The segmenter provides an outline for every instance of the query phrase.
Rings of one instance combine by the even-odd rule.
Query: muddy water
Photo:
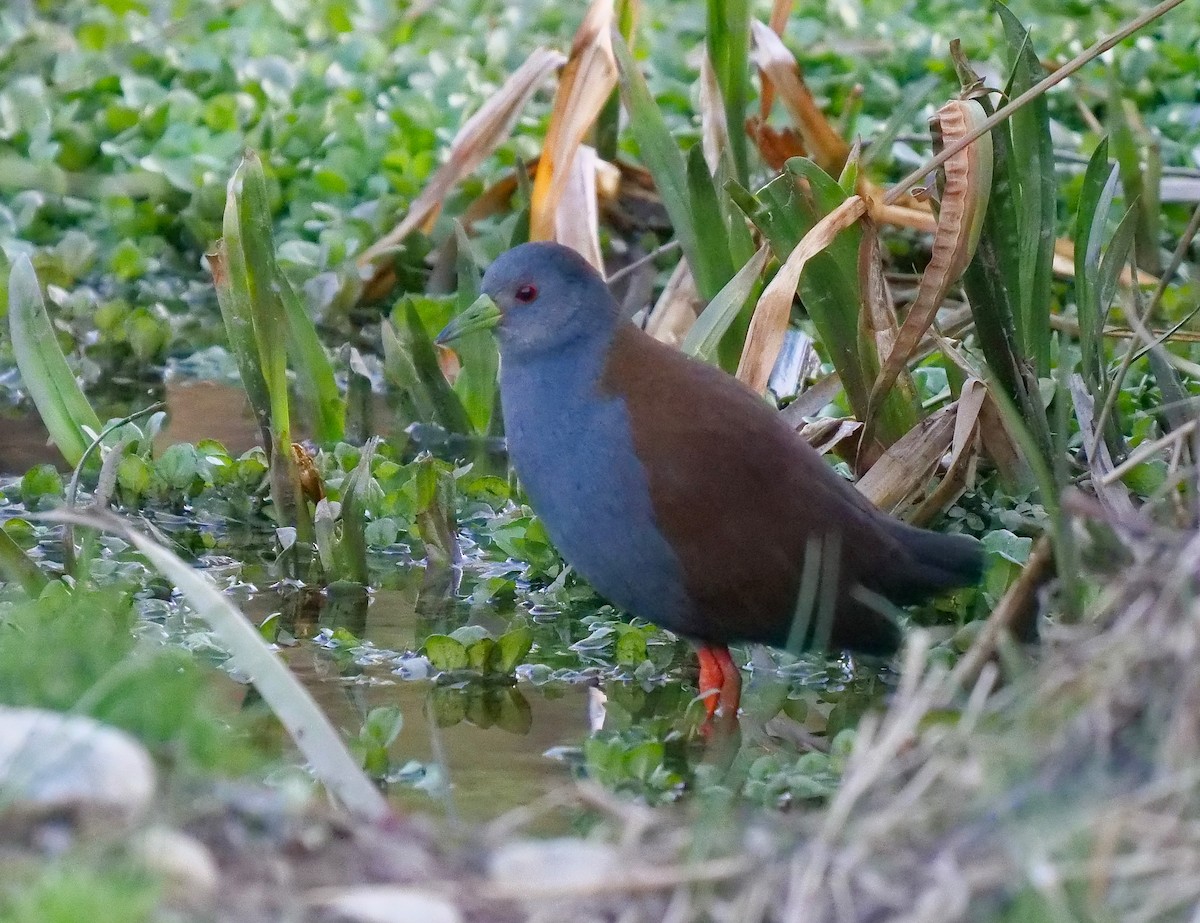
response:
[[[147,401],[162,400],[167,406],[168,421],[155,444],[159,451],[172,444],[197,441],[208,438],[219,440],[235,457],[259,443],[258,430],[241,386],[207,381],[178,381],[164,384],[161,395],[148,396]],[[68,467],[55,447],[50,444],[46,428],[34,410],[9,412],[0,416],[0,476],[19,476],[35,465],[49,463],[64,469]],[[104,408],[100,408],[101,419],[106,416]]]
[[[389,789],[389,796],[399,805],[474,824],[491,820],[570,781],[568,767],[545,754],[553,748],[579,746],[588,734],[588,686],[558,683],[542,689],[525,682],[485,689],[437,686],[431,679],[409,679],[397,672],[433,627],[421,601],[423,576],[419,568],[400,575],[400,586],[371,593],[364,608],[331,601],[328,593],[315,592],[284,597],[269,591],[257,594],[241,607],[256,624],[275,616],[285,640],[281,651],[288,664],[347,738],[355,738],[372,708],[399,707],[405,723],[388,753],[397,771],[409,767]],[[324,629],[348,628],[366,643],[351,654],[333,653],[312,641]],[[509,712],[522,716],[506,728],[483,715],[485,698],[504,699]]]

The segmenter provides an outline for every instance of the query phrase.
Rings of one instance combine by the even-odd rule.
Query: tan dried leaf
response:
[[[754,116],[746,119],[745,128],[747,136],[754,142],[764,161],[774,171],[781,173],[787,160],[796,156],[807,156],[807,151],[800,133],[791,127],[779,129],[772,127],[759,117]]]
[[[650,314],[645,330],[648,334],[669,345],[680,346],[704,306],[704,301],[698,293],[692,274],[686,260],[680,259]]]
[[[705,161],[711,175],[717,176],[722,155],[729,150],[730,143],[728,123],[720,89],[714,69],[707,53],[701,59],[699,100],[701,124],[701,140]]]
[[[839,233],[854,224],[866,211],[866,202],[857,195],[848,198],[821,220],[801,239],[761,295],[750,323],[736,376],[760,393],[765,391],[771,370],[779,353],[787,327],[791,306],[801,274],[807,261],[827,247]]]
[[[571,161],[571,166],[556,211],[556,241],[577,251],[604,276],[604,270],[599,237],[599,225],[597,183],[597,165],[601,162],[594,148],[586,145],[580,145]]]
[[[951,454],[944,476],[935,489],[929,494],[910,518],[912,524],[923,525],[928,523],[952,504],[973,483],[978,459],[979,425],[982,409],[989,398],[985,382],[973,377],[964,383],[957,402]]]
[[[575,37],[569,58],[562,72],[535,180],[531,203],[530,240],[556,240],[556,219],[558,206],[570,175],[571,164],[579,147],[617,83],[618,71],[611,43],[611,31],[614,19],[614,0],[593,0]]]
[[[850,146],[836,131],[816,103],[804,82],[797,62],[776,33],[763,23],[756,20],[751,23],[753,44],[752,57],[755,64],[774,87],[794,120],[814,161],[830,174],[836,176],[841,170],[850,152]]]
[[[894,444],[887,448],[875,463],[857,482],[858,490],[880,509],[890,512],[901,506],[912,496],[923,489],[929,478],[953,442],[957,404],[951,404],[939,410],[919,423]]]

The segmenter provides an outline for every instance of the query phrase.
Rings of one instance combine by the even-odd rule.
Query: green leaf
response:
[[[724,335],[759,286],[761,276],[770,255],[770,248],[763,246],[733,277],[710,302],[689,330],[681,347],[684,353],[713,363]]]
[[[63,354],[46,310],[37,276],[28,257],[20,254],[14,262],[8,281],[9,325],[14,354],[21,379],[54,443],[71,466],[77,466],[94,437],[101,430],[101,423],[79,386]]]
[[[468,664],[467,648],[464,644],[454,638],[445,635],[435,634],[426,638],[424,646],[425,654],[435,668],[440,671],[445,672],[465,669]]]
[[[746,183],[749,173],[748,147],[746,133],[741,130],[749,103],[751,70],[749,62],[751,6],[746,0],[707,0],[707,51],[716,76],[723,100],[735,175],[739,183]]]
[[[369,583],[367,559],[366,517],[367,513],[365,496],[371,481],[371,466],[380,437],[373,437],[364,446],[356,466],[343,482],[341,504],[341,534],[334,553],[337,579],[352,581],[363,586]]]
[[[1132,201],[1118,224],[1100,262],[1096,280],[1096,303],[1099,321],[1098,335],[1102,337],[1103,328],[1118,288],[1121,274],[1127,264],[1137,231],[1138,213],[1138,203]]]
[[[139,455],[127,455],[118,463],[117,474],[118,484],[127,495],[135,499],[141,498],[150,487],[152,476],[152,472],[149,464]]]
[[[48,579],[38,566],[15,541],[1,525],[0,528],[0,578],[20,585],[26,594],[33,598],[39,596],[48,583]]]
[[[1161,272],[1159,241],[1161,218],[1160,192],[1162,165],[1158,145],[1147,132],[1133,100],[1121,98],[1121,87],[1114,74],[1107,110],[1112,133],[1113,148],[1118,165],[1125,199],[1128,204],[1138,203],[1135,240],[1135,250],[1138,266],[1145,271],[1157,274]]]
[[[985,553],[997,555],[1017,565],[1024,565],[1028,560],[1032,547],[1032,539],[1025,536],[1018,536],[1008,530],[996,530],[986,534],[982,540]]]
[[[454,346],[463,365],[453,387],[470,422],[470,432],[483,434],[488,432],[496,405],[499,356],[495,338],[491,331],[484,330],[462,336]],[[479,295],[480,274],[472,256],[470,242],[460,223],[456,222],[458,283],[457,298],[457,313],[466,310]]]
[[[1086,170],[1080,196],[1075,229],[1075,285],[1083,365],[1083,377],[1093,395],[1098,394],[1102,375],[1103,342],[1102,335],[1104,308],[1100,305],[1097,282],[1102,239],[1107,226],[1116,189],[1117,170],[1108,160],[1108,141],[1103,138],[1093,153]]]
[[[721,257],[708,254],[701,245],[696,217],[692,212],[687,165],[647,85],[625,43],[619,36],[613,35],[613,48],[619,66],[622,97],[629,115],[629,127],[638,145],[639,154],[654,178],[657,189],[694,278],[700,295],[707,300],[716,295],[729,277],[722,278],[718,267]]]
[[[471,423],[461,400],[442,374],[433,342],[419,315],[414,298],[406,296],[392,313],[395,328],[384,335],[385,358],[390,378],[402,388],[406,389],[413,406],[426,414],[418,418],[424,422],[437,422],[452,432],[472,433]],[[402,319],[396,316],[402,312]]]
[[[62,477],[53,465],[43,464],[29,469],[22,478],[20,484],[20,495],[22,504],[29,510],[36,510],[48,505],[52,501],[61,499],[64,495],[64,486]]]
[[[323,443],[334,443],[344,438],[346,403],[337,385],[333,365],[319,337],[314,323],[304,303],[271,256],[270,260],[286,314],[289,352],[301,395],[312,409],[311,425],[314,439]]]
[[[516,667],[522,663],[533,647],[533,632],[528,626],[519,626],[504,633],[500,638],[497,645],[497,654],[495,662],[496,671],[503,674],[511,674]]]
[[[689,150],[686,162],[686,174],[690,206],[697,246],[705,256],[708,272],[723,285],[734,275],[735,268],[732,262],[730,242],[724,215],[713,179],[706,164],[701,146],[697,143]]]
[[[247,151],[230,184],[231,201],[226,209],[224,230],[227,240],[232,229],[241,247],[245,262],[245,282],[249,290],[252,328],[258,349],[258,359],[269,394],[272,431],[280,446],[291,441],[290,411],[287,384],[287,326],[274,271],[274,261],[271,214],[261,161],[255,152]]]
[[[200,473],[200,460],[194,444],[180,443],[168,447],[156,463],[155,470],[171,489],[178,491],[187,490]]]
[[[369,740],[383,747],[390,746],[402,730],[404,722],[401,710],[395,706],[381,706],[372,709],[368,714],[362,729],[362,738]]]
[[[615,658],[618,663],[629,665],[637,665],[647,658],[647,648],[645,636],[638,628],[629,627],[629,629],[620,633],[615,646]]]
[[[466,651],[469,668],[482,673],[487,673],[496,647],[496,642],[490,637],[482,637],[467,646]]]
[[[646,741],[631,748],[624,756],[623,763],[628,774],[637,780],[646,781],[662,765],[665,755],[665,747],[660,741]]]
[[[1019,243],[1019,293],[1015,321],[1024,352],[1033,362],[1036,376],[1047,375],[1050,367],[1050,329],[1052,265],[1056,226],[1056,175],[1047,99],[1043,94],[1012,115],[1009,121],[1013,151],[1020,154],[1008,161],[1012,175]],[[1013,99],[1042,79],[1043,71],[1026,29],[1004,4],[993,0],[1003,25],[1007,44],[1006,52],[1011,72],[1008,96]]]

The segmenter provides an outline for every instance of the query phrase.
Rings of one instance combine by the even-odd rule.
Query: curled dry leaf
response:
[[[757,20],[751,23],[753,41],[752,58],[766,80],[770,81],[794,120],[814,161],[828,173],[835,176],[839,173],[849,154],[851,148],[838,134],[815,101],[804,82],[795,58],[772,29]]]
[[[827,247],[839,233],[854,224],[866,211],[866,202],[857,195],[848,198],[818,222],[798,243],[759,298],[747,334],[736,376],[761,394],[766,388],[770,373],[782,345],[792,303],[801,274],[807,261]]]
[[[747,135],[755,144],[762,158],[773,171],[781,173],[790,157],[806,156],[807,152],[800,133],[790,127],[779,129],[770,126],[762,117],[754,116],[746,119],[745,128]]]
[[[956,282],[969,262],[977,246],[990,194],[992,167],[992,149],[990,135],[984,135],[945,162],[944,191],[930,260],[921,280],[916,298],[871,392],[870,407],[877,408],[915,350],[932,322],[951,285]],[[943,145],[953,144],[986,119],[986,113],[976,100],[953,100],[940,109],[936,117]]]
[[[292,447],[293,456],[298,471],[301,489],[306,499],[315,504],[325,498],[324,486],[319,471],[313,458],[302,444],[293,442]]]
[[[618,73],[611,40],[614,11],[613,0],[594,0],[576,34],[569,58],[561,76],[535,179],[530,211],[530,240],[556,240],[556,218],[558,206],[570,176],[572,162],[583,139],[616,86]]]
[[[471,172],[507,138],[521,111],[543,80],[568,59],[560,52],[539,46],[527,59],[461,128],[452,142],[447,160],[434,174],[419,195],[413,200],[407,213],[398,225],[359,256],[358,265],[365,268],[397,246],[412,232],[425,225],[436,215],[446,195],[461,178]]]

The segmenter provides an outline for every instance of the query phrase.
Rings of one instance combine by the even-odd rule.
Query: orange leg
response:
[[[719,712],[724,715],[736,716],[740,703],[741,681],[740,671],[733,659],[727,646],[704,644],[697,647],[697,654],[700,666],[699,685],[700,695],[706,696],[705,703],[707,714],[710,719]]]

